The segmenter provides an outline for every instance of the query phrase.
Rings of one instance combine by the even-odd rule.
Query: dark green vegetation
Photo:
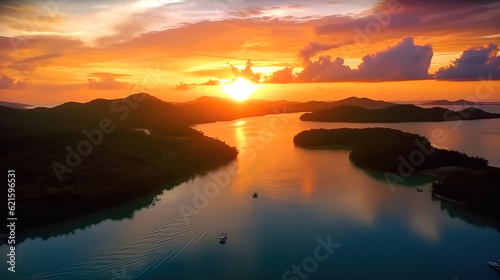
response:
[[[425,109],[414,105],[397,105],[378,109],[370,109],[354,106],[342,106],[315,111],[312,113],[306,113],[301,116],[299,120],[306,121],[329,122],[349,122],[372,123],[412,122],[434,122],[447,121],[468,120],[500,118],[500,114],[489,113],[475,108],[468,108],[461,111],[453,111],[438,107]]]
[[[434,193],[462,203],[467,207],[475,209],[488,215],[500,218],[500,169],[496,168],[486,168],[479,170],[470,170],[452,173],[444,179],[436,182],[432,184],[433,190]]]
[[[151,197],[157,192],[173,182],[187,179],[198,173],[225,164],[236,157],[237,150],[216,139],[210,138],[185,125],[193,122],[188,113],[178,107],[145,94],[137,94],[118,100],[95,100],[86,104],[69,103],[50,109],[39,109],[23,110],[0,107],[0,142],[1,152],[0,165],[2,170],[16,169],[16,214],[19,218],[18,229],[41,225],[94,212],[98,210],[132,201],[145,196]],[[134,130],[138,128],[149,128],[150,134]]]
[[[383,172],[388,171],[399,173],[402,162],[406,165],[410,164],[413,169],[417,171],[436,168],[444,166],[460,166],[476,168],[487,167],[487,162],[484,158],[470,157],[460,152],[441,149],[436,148],[431,145],[427,138],[418,135],[387,128],[373,128],[357,129],[343,128],[341,129],[315,129],[301,132],[294,137],[294,141],[295,145],[306,148],[312,148],[334,146],[348,147],[351,151],[350,156],[351,161],[360,167]]]
[[[295,145],[306,148],[329,148],[342,147],[351,149],[349,157],[352,162],[362,168],[386,173],[385,179],[399,181],[396,179],[410,176],[416,172],[450,166],[461,167],[445,175],[443,179],[433,183],[433,193],[463,203],[465,206],[495,217],[500,219],[500,172],[498,168],[489,167],[487,160],[477,157],[470,157],[463,153],[455,151],[440,149],[433,147],[427,138],[418,135],[387,128],[373,128],[357,129],[344,128],[340,129],[315,129],[301,132],[294,137]]]

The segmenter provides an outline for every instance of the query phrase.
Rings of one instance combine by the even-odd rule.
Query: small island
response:
[[[433,184],[433,194],[437,197],[447,201],[458,202],[466,207],[480,211],[488,215],[500,218],[500,188],[497,184],[500,180],[500,173],[498,168],[488,166],[488,160],[478,157],[472,157],[457,151],[441,149],[432,146],[428,139],[419,135],[388,128],[366,128],[362,129],[342,128],[340,129],[314,129],[298,133],[293,139],[295,146],[312,149],[346,149],[350,150],[349,158],[354,164],[364,169],[383,172],[388,183],[397,181],[401,178],[410,176],[419,173],[438,175],[436,180]]]
[[[407,122],[440,122],[447,121],[470,120],[500,118],[500,114],[491,113],[475,108],[469,108],[459,111],[454,111],[439,107],[429,108],[423,108],[413,105],[395,105],[390,107],[375,109],[370,109],[354,106],[341,106],[329,108],[303,114],[300,118],[301,121],[332,122],[370,123],[384,123]]]

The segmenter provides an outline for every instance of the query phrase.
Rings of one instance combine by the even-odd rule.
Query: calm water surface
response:
[[[392,189],[380,175],[366,172],[352,165],[346,151],[307,150],[294,147],[291,138],[300,131],[313,128],[362,127],[385,126],[427,136],[436,146],[453,149],[487,158],[492,165],[500,166],[500,120],[488,120],[453,123],[354,124],[300,122],[296,113],[242,119],[195,126],[207,135],[219,138],[241,150],[238,159],[225,166],[165,191],[147,207],[126,206],[117,210],[117,219],[94,222],[80,229],[61,231],[85,220],[80,219],[40,230],[47,238],[27,239],[17,246],[16,275],[7,272],[5,262],[0,273],[2,279],[280,279],[293,266],[301,267],[302,278],[318,279],[499,279],[500,275],[487,265],[487,261],[500,259],[500,225],[496,222],[453,205],[433,199],[427,186],[422,194],[415,191],[415,186],[424,186],[429,178],[412,178]],[[336,244],[333,252],[318,248],[323,260],[313,259],[319,245],[319,240]],[[228,232],[227,244],[218,244],[220,232]],[[129,211],[138,208],[130,217],[120,216],[120,211]],[[4,259],[8,249],[4,244],[0,249]],[[302,279],[292,273],[285,279]],[[432,138],[436,130],[445,137]],[[253,191],[260,193],[257,199],[252,198]]]

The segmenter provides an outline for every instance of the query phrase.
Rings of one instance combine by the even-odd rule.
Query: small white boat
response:
[[[219,238],[219,243],[223,244],[227,242],[226,241],[228,236],[226,233],[221,233],[220,237]]]
[[[416,188],[417,192],[423,192],[423,189],[420,187],[418,187]]]

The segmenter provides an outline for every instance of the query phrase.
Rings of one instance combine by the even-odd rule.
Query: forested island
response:
[[[479,157],[472,157],[457,151],[441,149],[432,146],[428,139],[419,135],[388,128],[366,128],[362,129],[343,128],[339,129],[314,129],[298,133],[293,140],[296,146],[313,149],[350,149],[349,159],[356,165],[367,170],[383,172],[387,180],[398,181],[398,178],[407,177],[422,171],[438,169],[444,167],[461,167],[456,171],[448,172],[433,184],[433,194],[450,201],[456,201],[468,207],[496,217],[500,219],[500,188],[498,184],[500,180],[500,173],[498,168],[488,167],[488,161]]]
[[[1,169],[16,171],[16,215],[20,217],[17,230],[51,223],[95,212],[102,209],[123,204],[144,197],[152,197],[166,187],[197,174],[227,163],[237,157],[237,150],[216,139],[208,137],[186,125],[192,120],[176,106],[160,100],[146,94],[136,94],[123,99],[111,100],[97,100],[87,103],[69,103],[50,109],[44,108],[25,110],[0,107],[0,116],[4,121],[0,125]]]
[[[470,169],[451,172],[448,176],[432,184],[433,193],[450,200],[456,201],[465,206],[481,212],[490,216],[500,219],[500,169],[491,167],[477,170]]]
[[[459,111],[454,111],[443,108],[436,107],[432,108],[423,108],[413,105],[396,105],[388,107],[375,109],[371,109],[355,106],[341,106],[323,109],[310,113],[306,113],[301,116],[300,120],[305,121],[328,122],[343,122],[366,123],[382,123],[405,122],[434,122],[483,119],[500,118],[500,114],[491,113],[475,108],[469,108]]]

